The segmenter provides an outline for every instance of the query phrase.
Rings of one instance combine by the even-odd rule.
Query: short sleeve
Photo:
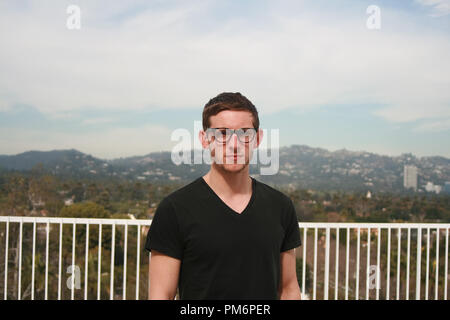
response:
[[[301,245],[301,241],[299,228],[298,221],[295,209],[291,199],[288,199],[287,213],[285,217],[286,224],[285,227],[285,234],[283,242],[281,248],[281,252],[289,250],[297,247]]]
[[[157,208],[148,232],[145,247],[148,251],[155,250],[172,257],[181,260],[183,253],[183,243],[174,207],[170,199],[166,197],[160,203]]]

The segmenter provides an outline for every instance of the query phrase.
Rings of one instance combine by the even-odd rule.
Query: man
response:
[[[297,282],[295,248],[301,244],[297,217],[292,201],[284,194],[249,176],[249,163],[253,150],[260,145],[263,131],[259,129],[258,112],[253,104],[240,93],[222,93],[208,102],[203,109],[203,130],[198,133],[202,146],[211,150],[211,167],[208,173],[167,196],[159,204],[147,236],[146,249],[151,252],[149,271],[150,282],[149,299],[174,299],[178,287],[180,299],[300,299],[300,290]]]

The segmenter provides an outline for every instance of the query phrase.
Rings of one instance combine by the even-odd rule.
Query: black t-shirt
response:
[[[153,249],[167,255],[181,260],[180,274],[178,287],[181,299],[278,299],[278,287],[280,280],[280,252],[297,247],[301,244],[298,222],[294,206],[290,198],[279,191],[257,180],[252,177],[252,196],[246,208],[239,214],[222,201],[201,176],[192,182],[168,195],[158,206],[148,233],[145,248],[150,251]]]

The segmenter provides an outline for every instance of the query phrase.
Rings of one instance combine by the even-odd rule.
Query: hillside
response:
[[[392,157],[361,151],[356,152],[343,149],[332,152],[321,148],[314,148],[304,145],[290,145],[292,146],[279,148],[279,169],[276,175],[260,175],[260,169],[269,165],[251,165],[250,174],[261,181],[272,185],[279,186],[329,191],[336,190],[349,191],[404,192],[403,183],[403,165],[415,165],[418,169],[418,180],[419,192],[424,191],[423,186],[429,181],[437,185],[444,185],[446,181],[450,181],[450,159],[442,157],[423,157],[419,158],[411,154],[404,154],[396,157]],[[146,155],[106,160],[100,159],[73,149],[68,150],[40,151],[30,151],[15,155],[0,155],[0,170],[13,170],[23,172],[29,171],[40,163],[46,171],[62,178],[102,180],[111,178],[121,180],[166,182],[171,181],[188,182],[209,171],[209,164],[187,164],[175,165],[172,161],[170,152],[153,152]]]

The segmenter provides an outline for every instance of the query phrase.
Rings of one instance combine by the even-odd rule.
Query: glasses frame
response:
[[[253,141],[257,134],[257,129],[255,128],[241,128],[237,129],[223,128],[209,128],[205,131],[207,138],[208,142],[214,142],[209,139],[208,134],[210,132],[212,132],[214,137],[216,138],[217,143],[224,144],[228,143],[228,142],[232,136],[236,133],[238,140],[242,143],[247,144]],[[217,138],[216,134],[218,130],[226,130],[226,136],[227,138],[223,141],[219,141]],[[241,138],[244,138],[247,130],[252,130],[254,131],[254,135],[253,135],[251,140],[247,141],[242,141]]]

